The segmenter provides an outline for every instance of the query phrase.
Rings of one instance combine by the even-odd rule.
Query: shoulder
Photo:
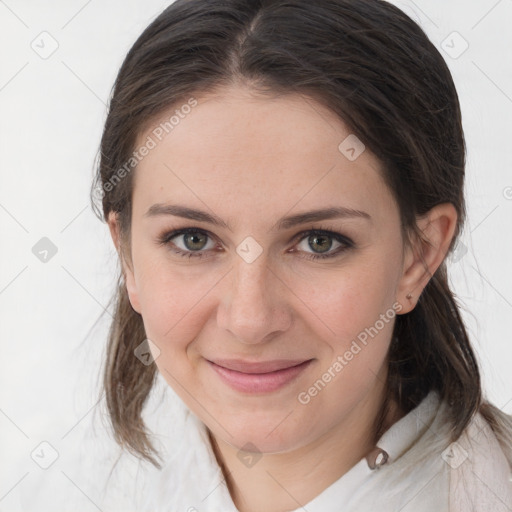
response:
[[[510,464],[496,436],[491,427],[481,414],[477,413],[457,441],[451,444],[443,453],[443,458],[450,467],[450,511],[459,512],[471,510],[477,512],[510,512],[512,508],[512,476]]]
[[[394,425],[383,437],[378,445],[391,454],[389,465],[384,465],[375,477],[375,485],[380,476],[380,493],[397,503],[397,510],[467,512],[512,512],[512,490],[511,471],[512,457],[507,456],[490,425],[480,413],[476,414],[456,442],[451,442],[451,424],[448,404],[440,399],[438,393],[431,393],[422,403]],[[396,452],[395,444],[401,446],[400,452]]]

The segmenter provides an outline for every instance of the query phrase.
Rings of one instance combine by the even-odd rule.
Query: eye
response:
[[[297,253],[303,258],[312,260],[321,259],[332,258],[354,246],[353,242],[342,234],[319,228],[301,232],[293,238],[299,242],[290,252]],[[171,251],[181,256],[190,258],[197,257],[201,258],[206,257],[211,250],[215,249],[216,245],[211,235],[207,232],[198,228],[189,227],[183,229],[165,233],[159,237],[158,241],[159,245],[170,246]]]
[[[186,257],[203,257],[205,252],[215,247],[215,244],[207,232],[194,228],[186,228],[184,229],[165,234],[158,240],[161,245],[167,245],[171,244],[171,250],[180,255]],[[212,245],[208,246],[209,241]]]
[[[354,246],[353,242],[339,233],[328,231],[321,229],[314,229],[298,235],[300,242],[297,246],[300,252],[307,254],[301,257],[308,259],[321,259],[334,257]],[[312,252],[308,252],[308,249],[312,249]]]

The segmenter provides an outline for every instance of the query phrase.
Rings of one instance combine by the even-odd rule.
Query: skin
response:
[[[365,329],[375,325],[382,314],[399,304],[401,314],[409,312],[429,279],[443,260],[454,232],[457,216],[452,204],[438,205],[417,222],[425,241],[403,244],[397,203],[381,177],[381,164],[367,148],[354,162],[346,158],[337,147],[351,132],[338,117],[308,97],[292,94],[271,99],[258,96],[243,85],[198,98],[198,104],[139,164],[135,173],[130,253],[122,253],[117,218],[111,214],[109,224],[113,240],[123,259],[123,270],[131,304],[142,316],[148,338],[161,350],[155,362],[166,381],[209,429],[215,454],[225,473],[233,500],[240,512],[292,510],[306,504],[358,462],[371,448],[372,426],[382,400],[387,369],[386,360],[394,319],[388,322],[308,404],[299,403],[298,394],[308,390]],[[229,388],[205,361],[217,358],[236,358],[254,361],[281,359],[315,359],[296,379],[271,393],[247,394]],[[308,222],[280,231],[275,227],[281,217],[331,206],[360,210],[370,215]],[[323,252],[306,234],[297,239],[296,234],[315,228],[340,233],[354,242],[332,258],[312,260],[307,257]],[[222,219],[230,228],[170,215],[144,216],[151,206],[158,203],[172,203],[202,210]],[[203,242],[205,257],[183,257],[173,252],[171,244],[193,253],[181,235],[160,246],[158,236],[189,226],[211,235]],[[264,251],[250,264],[238,255],[235,249],[250,235]],[[238,455],[251,442],[261,458],[249,468]],[[386,420],[387,427],[403,415],[395,406]],[[331,238],[331,254],[344,245]],[[170,116],[174,108],[155,121],[155,126]],[[151,133],[150,129],[138,137],[141,145]]]

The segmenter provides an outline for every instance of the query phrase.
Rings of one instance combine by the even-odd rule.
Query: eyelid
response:
[[[344,235],[333,230],[322,227],[315,228],[310,228],[302,231],[293,236],[290,242],[298,240],[299,241],[306,237],[307,235],[316,234],[321,234],[329,236],[340,242],[346,245],[350,246],[354,245],[351,239]]]

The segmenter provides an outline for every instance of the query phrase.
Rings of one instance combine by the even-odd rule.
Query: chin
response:
[[[226,431],[216,425],[209,426],[216,437],[238,449],[264,453],[283,453],[299,448],[307,443],[312,436],[313,425],[308,425],[305,418],[300,419],[293,414],[285,413],[283,408],[280,413],[264,416],[253,413],[243,417],[238,416],[230,421],[224,418],[218,422],[225,427]]]

